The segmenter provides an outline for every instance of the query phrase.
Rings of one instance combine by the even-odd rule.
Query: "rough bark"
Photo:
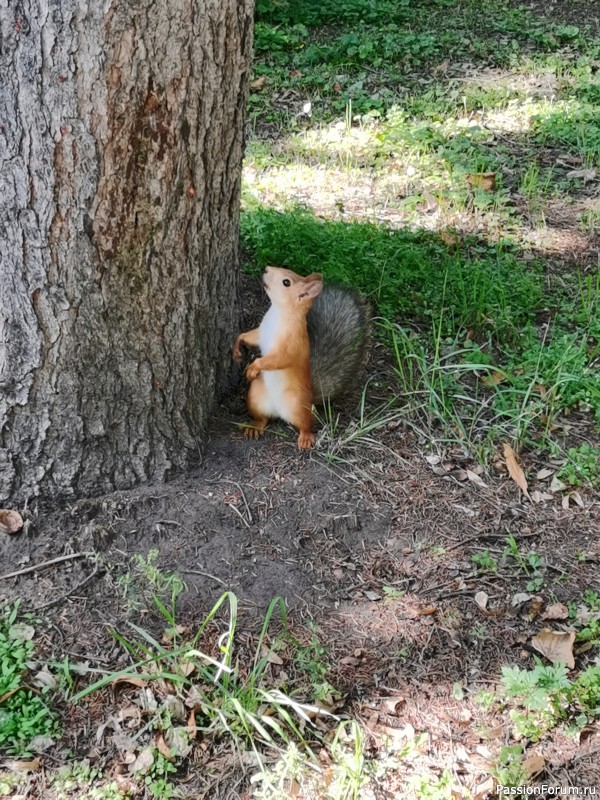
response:
[[[239,195],[245,98],[252,29],[252,0],[0,0],[0,501],[22,502],[30,496],[96,493],[164,477],[196,450],[213,404],[228,375],[231,336],[236,326]]]

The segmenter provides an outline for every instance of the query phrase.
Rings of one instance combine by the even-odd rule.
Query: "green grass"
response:
[[[586,74],[599,50],[597,41],[590,37],[587,27],[540,20],[537,14],[503,0],[434,0],[418,3],[407,0],[328,0],[297,3],[292,0],[258,0],[256,8],[255,50],[256,54],[255,75],[265,75],[272,86],[302,93],[313,98],[315,118],[325,120],[343,111],[350,100],[356,113],[384,110],[404,97],[407,87],[419,92],[423,87],[421,76],[443,68],[449,58],[489,66],[517,68],[525,58],[540,70],[555,62],[560,62],[561,75]],[[265,95],[255,91],[250,98],[250,117],[262,116],[262,122],[289,122],[293,115],[268,107]],[[581,88],[582,97],[595,97],[593,88]]]
[[[30,755],[36,739],[41,741],[53,737],[57,732],[56,715],[44,700],[44,696],[50,692],[49,686],[38,690],[31,688],[28,665],[33,659],[35,646],[32,640],[35,631],[31,625],[17,622],[19,604],[17,603],[11,608],[5,608],[0,614],[0,753],[21,756]],[[44,749],[43,745],[38,749]]]

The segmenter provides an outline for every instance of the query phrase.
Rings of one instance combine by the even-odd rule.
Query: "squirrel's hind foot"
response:
[[[315,442],[315,435],[311,432],[300,432],[298,439],[298,448],[301,450],[306,450],[310,449],[314,446]]]

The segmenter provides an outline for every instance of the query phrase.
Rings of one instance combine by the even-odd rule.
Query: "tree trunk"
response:
[[[237,321],[238,220],[244,113],[252,34],[252,0],[0,0],[0,501],[22,502],[29,497],[96,493],[164,477],[196,450],[216,397],[225,386],[230,369],[230,348]]]

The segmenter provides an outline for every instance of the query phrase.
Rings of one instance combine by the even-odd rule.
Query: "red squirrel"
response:
[[[315,443],[313,402],[322,403],[353,387],[363,364],[368,336],[368,310],[366,304],[351,290],[335,286],[323,286],[322,274],[316,273],[303,277],[287,269],[269,266],[265,270],[262,283],[272,304],[259,327],[239,335],[233,349],[233,358],[239,364],[242,358],[241,345],[260,348],[262,355],[248,365],[245,374],[248,381],[247,408],[255,424],[245,429],[245,436],[252,438],[260,438],[270,418],[281,418],[298,429],[298,448],[310,449]]]

